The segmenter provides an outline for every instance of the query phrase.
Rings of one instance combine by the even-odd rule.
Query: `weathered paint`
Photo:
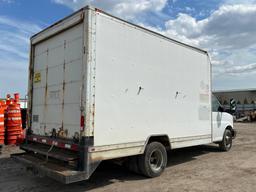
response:
[[[76,133],[80,133],[80,117],[81,99],[79,94],[82,84],[83,47],[83,23],[74,26],[60,33],[56,36],[49,37],[46,41],[41,41],[34,46],[35,53],[33,70],[41,74],[41,81],[33,84],[33,94],[32,116],[38,116],[39,122],[32,122],[32,125],[34,134],[49,136],[52,134],[53,129],[57,131],[57,136],[65,138],[73,138]]]

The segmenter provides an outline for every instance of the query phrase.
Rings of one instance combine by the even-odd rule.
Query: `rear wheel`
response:
[[[167,164],[167,153],[165,148],[161,143],[157,142],[151,142],[153,143],[149,143],[146,148],[144,154],[138,157],[138,162],[139,168],[142,174],[148,177],[156,177],[160,175],[164,170]]]
[[[223,139],[219,145],[220,149],[223,151],[229,151],[231,149],[232,145],[232,132],[228,129],[226,129],[224,133]]]

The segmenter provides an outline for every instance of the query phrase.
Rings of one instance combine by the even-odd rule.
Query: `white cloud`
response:
[[[256,72],[256,63],[252,63],[247,65],[234,66],[231,68],[229,68],[225,69],[224,74],[228,73],[233,75],[235,74],[239,74],[239,75],[243,74],[254,73]]]
[[[13,92],[21,92],[23,97],[25,93],[26,95],[27,75],[28,62],[29,50],[29,37],[33,34],[41,30],[39,26],[33,23],[26,22],[3,16],[0,16],[0,70],[1,68],[0,83],[1,88],[0,91],[0,97],[4,97],[6,93]]]
[[[255,51],[249,51],[252,50],[256,50],[256,4],[249,4],[248,0],[245,4],[234,4],[235,2],[230,1],[228,5],[227,4],[223,5],[212,13],[209,17],[199,20],[187,14],[180,13],[176,18],[165,22],[165,29],[162,29],[161,33],[189,44],[200,47],[209,51],[211,55],[212,60],[214,77],[216,78],[220,75],[239,75],[241,76],[256,72],[256,67],[255,63],[256,57]]]
[[[106,11],[110,12],[115,15],[127,19],[133,19],[137,16],[145,13],[146,12],[158,12],[162,10],[165,6],[167,2],[167,0],[139,0],[141,1],[133,0],[110,0],[106,1],[100,0],[79,0],[81,1],[75,0],[52,0],[56,3],[62,4],[67,6],[74,10],[76,10],[86,5],[92,5],[105,10]]]
[[[226,5],[221,7],[217,10],[212,13],[208,18],[198,21],[190,15],[180,13],[176,19],[173,19],[166,22],[166,34],[176,35],[176,38],[181,38],[183,41],[185,36],[188,39],[198,40],[198,46],[207,48],[211,47],[223,49],[224,48],[234,49],[247,47],[255,44],[256,40],[256,5],[246,6],[248,5]]]
[[[9,18],[4,16],[0,16],[0,25],[6,25],[6,26],[15,28],[15,29],[20,31],[22,33],[29,34],[37,32],[42,29],[40,28],[42,27],[40,27],[36,24],[24,21],[21,21],[14,19]]]
[[[9,3],[9,4],[14,2],[14,0],[0,0],[0,3]]]
[[[243,4],[252,4],[256,2],[256,0],[225,0],[224,3],[228,5]]]

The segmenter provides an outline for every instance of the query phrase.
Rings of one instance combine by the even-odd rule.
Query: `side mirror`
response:
[[[231,98],[233,99],[230,99],[230,110],[233,114],[236,110],[237,106],[235,99]]]
[[[218,108],[218,112],[224,112],[224,107],[220,106]]]

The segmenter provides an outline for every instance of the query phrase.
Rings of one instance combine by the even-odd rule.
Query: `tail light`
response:
[[[84,127],[85,119],[83,115],[81,115],[80,120],[80,130],[83,131],[84,131]]]

